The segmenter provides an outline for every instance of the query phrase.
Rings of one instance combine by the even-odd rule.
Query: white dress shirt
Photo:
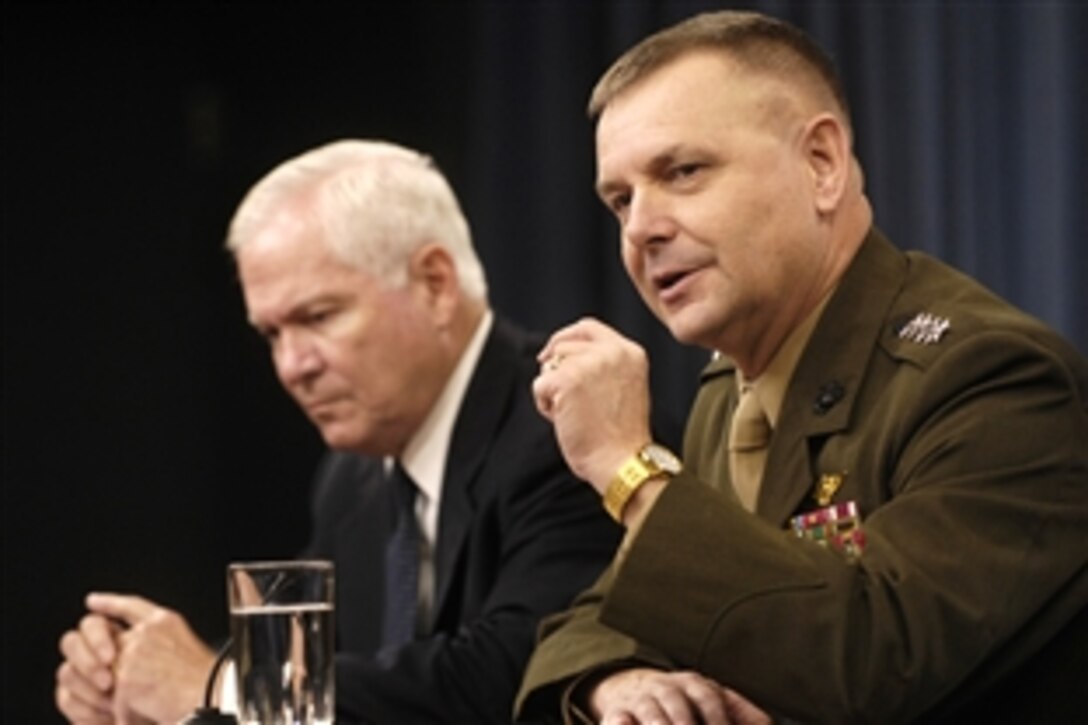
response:
[[[423,541],[420,565],[419,599],[417,632],[425,632],[429,626],[434,602],[435,573],[434,568],[434,548],[437,538],[440,504],[449,448],[455,423],[470,381],[493,323],[493,314],[487,310],[455,368],[424,422],[409,441],[400,459],[401,465],[417,485],[416,512]],[[385,462],[388,469],[394,463],[390,456]]]

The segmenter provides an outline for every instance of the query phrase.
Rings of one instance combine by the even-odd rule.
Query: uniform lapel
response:
[[[759,515],[777,525],[784,525],[811,494],[821,471],[814,470],[813,459],[828,436],[845,429],[850,425],[860,386],[878,343],[890,307],[901,287],[906,274],[906,259],[874,228],[870,233],[830,300],[800,360],[789,385],[772,441],[757,507]]]

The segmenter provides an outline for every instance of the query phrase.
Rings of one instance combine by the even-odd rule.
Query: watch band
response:
[[[678,473],[681,469],[680,461],[669,451],[653,442],[642,447],[637,453],[626,460],[619,468],[603,494],[603,506],[612,518],[622,524],[623,513],[627,505],[638,489],[648,481]]]

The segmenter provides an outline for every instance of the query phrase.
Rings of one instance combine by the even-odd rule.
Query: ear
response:
[[[813,118],[806,127],[802,139],[802,150],[810,171],[813,187],[813,197],[818,213],[829,214],[837,209],[846,190],[853,158],[850,146],[849,134],[842,121],[834,115],[826,113]]]
[[[438,244],[428,243],[416,250],[410,257],[408,269],[409,284],[415,297],[421,302],[438,329],[448,327],[452,322],[460,300],[461,295],[456,266],[449,252]]]

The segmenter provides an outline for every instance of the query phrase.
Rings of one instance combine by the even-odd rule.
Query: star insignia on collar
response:
[[[924,312],[920,312],[900,328],[897,333],[898,338],[919,344],[926,345],[936,344],[950,328],[950,320],[945,317]]]

